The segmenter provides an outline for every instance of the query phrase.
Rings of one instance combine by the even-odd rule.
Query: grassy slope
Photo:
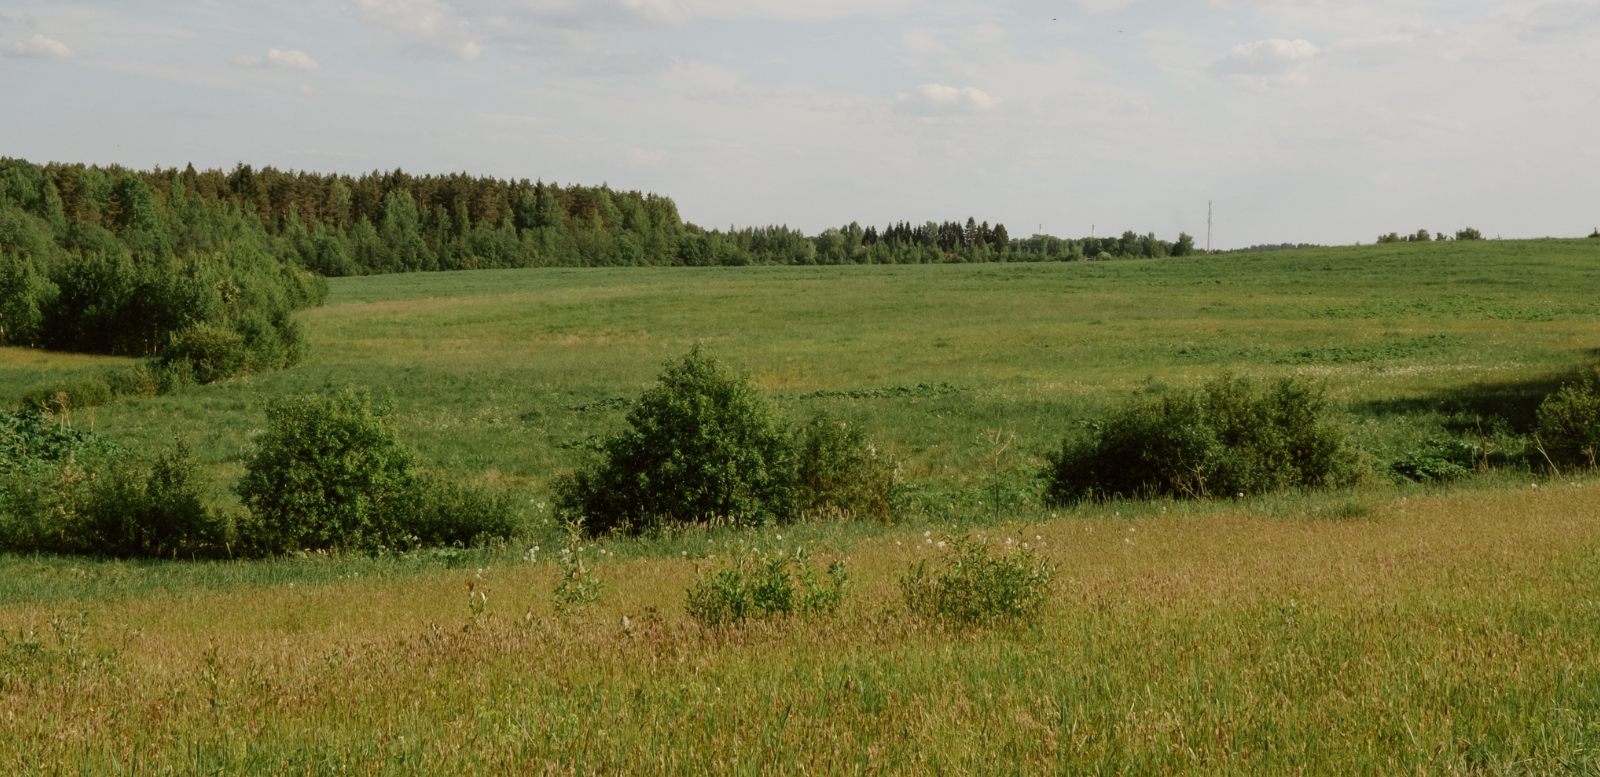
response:
[[[451,559],[330,560],[204,565],[0,559],[0,716],[0,759],[22,771],[173,771],[558,772],[1120,772],[1566,772],[1591,767],[1599,717],[1600,529],[1590,483],[1533,488],[1509,473],[1472,489],[1262,497],[1237,504],[1108,504],[1054,520],[1034,509],[999,517],[994,536],[1039,537],[1061,568],[1057,599],[1037,629],[1013,633],[947,633],[897,614],[895,577],[928,551],[921,534],[996,518],[975,504],[919,518],[913,527],[806,526],[615,544],[598,570],[611,589],[598,609],[562,619],[551,612],[552,565],[518,561],[520,549],[471,553]],[[1325,378],[1369,446],[1398,450],[1475,413],[1500,413],[1515,427],[1554,378],[1588,358],[1600,332],[1600,240],[1369,247],[1195,260],[1050,266],[485,272],[339,280],[330,306],[304,314],[315,345],[310,362],[294,370],[96,410],[96,428],[142,446],[185,435],[224,481],[234,476],[264,396],[358,383],[393,394],[403,435],[439,464],[532,490],[577,454],[558,445],[615,427],[621,413],[570,408],[639,391],[664,361],[704,338],[799,415],[822,406],[865,422],[920,475],[955,486],[979,478],[983,428],[1011,427],[1034,454],[1115,397],[1153,381],[1184,384],[1224,370],[1264,376],[1301,372]],[[838,619],[706,635],[680,614],[693,565],[738,543],[814,546],[823,558],[847,557],[857,586]],[[37,380],[94,367],[104,360],[0,349],[0,402]],[[962,390],[939,396],[803,399],[803,392],[944,382]],[[470,579],[491,592],[485,616],[469,618],[464,586]]]
[[[313,344],[308,362],[292,370],[197,389],[184,396],[120,403],[93,412],[95,428],[147,447],[181,434],[225,483],[235,478],[265,396],[358,384],[394,397],[402,436],[441,466],[538,493],[548,476],[581,460],[570,444],[617,427],[620,409],[573,410],[594,400],[635,396],[661,366],[700,339],[752,376],[796,417],[824,408],[860,421],[919,478],[960,485],[979,469],[984,428],[1015,429],[1022,451],[1035,457],[1108,402],[1149,382],[1189,383],[1225,370],[1264,376],[1297,373],[1323,378],[1357,423],[1357,439],[1381,455],[1397,455],[1448,421],[1474,427],[1473,415],[1503,416],[1514,430],[1558,375],[1590,357],[1600,333],[1600,240],[1377,245],[1196,259],[1038,265],[486,271],[335,279],[329,305],[303,314]],[[36,381],[86,368],[87,358],[0,348],[0,404]],[[952,394],[871,399],[801,398],[806,391],[886,388],[944,381],[961,390]]]

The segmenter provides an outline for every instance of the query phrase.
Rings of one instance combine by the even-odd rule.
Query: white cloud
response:
[[[955,87],[929,83],[920,85],[913,93],[899,95],[895,108],[898,112],[916,115],[929,116],[983,113],[998,108],[1000,100],[974,87]]]
[[[1211,66],[1214,72],[1235,78],[1248,85],[1258,87],[1277,85],[1305,85],[1307,67],[1323,50],[1306,40],[1274,38],[1233,46],[1227,54]]]
[[[57,40],[36,33],[27,40],[8,43],[0,47],[7,57],[45,59],[64,59],[73,57],[74,53],[69,47]]]
[[[271,48],[265,57],[247,56],[236,57],[233,64],[244,67],[278,68],[310,72],[318,70],[321,65],[304,52],[299,50],[283,50]]]
[[[349,7],[360,21],[381,29],[399,39],[411,53],[429,57],[439,55],[473,61],[482,53],[482,45],[470,35],[467,22],[461,20],[453,7],[439,0],[352,0]]]

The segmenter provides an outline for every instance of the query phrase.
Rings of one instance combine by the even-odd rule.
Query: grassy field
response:
[[[623,403],[651,383],[663,363],[700,341],[752,377],[796,419],[824,409],[862,423],[885,449],[905,460],[909,477],[941,487],[960,487],[977,475],[986,450],[980,434],[991,427],[1016,431],[1022,457],[1034,459],[1109,403],[1145,386],[1190,384],[1225,371],[1252,376],[1307,375],[1325,381],[1361,443],[1381,457],[1398,455],[1446,429],[1521,432],[1539,399],[1575,367],[1592,359],[1600,336],[1600,240],[1385,245],[1187,259],[1065,264],[751,268],[574,269],[415,274],[333,279],[329,305],[302,314],[311,340],[310,357],[295,369],[193,389],[180,396],[117,403],[80,414],[74,421],[148,449],[182,436],[224,484],[237,478],[251,432],[262,427],[261,403],[269,396],[359,385],[393,399],[399,432],[435,466],[539,495],[551,474],[582,461],[581,442],[620,425]],[[0,348],[0,403],[11,402],[31,385],[118,360]]]
[[[523,545],[407,556],[194,564],[0,558],[0,759],[19,772],[574,773],[1579,773],[1599,771],[1600,513],[1591,476],[1539,477],[1515,466],[1448,489],[1374,482],[1342,493],[1258,495],[1234,502],[1134,502],[1052,511],[1025,499],[1028,471],[1065,435],[1132,391],[1191,384],[1226,371],[1256,377],[1302,374],[1324,381],[1352,435],[1379,464],[1444,435],[1515,449],[1541,397],[1594,357],[1600,338],[1600,239],[1391,245],[1187,259],[1051,265],[489,271],[334,279],[328,306],[302,313],[313,347],[305,363],[292,369],[74,413],[72,421],[148,451],[181,437],[199,454],[226,504],[268,396],[359,385],[392,399],[400,435],[432,465],[518,494],[536,529]],[[549,477],[584,460],[583,441],[619,428],[623,405],[696,340],[744,371],[796,421],[823,409],[860,423],[902,466],[919,499],[900,525],[828,524],[703,532],[590,547],[609,592],[597,607],[564,616],[552,611],[552,533],[538,523]],[[929,541],[967,530],[1041,544],[1060,569],[1051,606],[1032,628],[954,632],[905,614],[895,584],[910,563],[938,552]],[[846,558],[856,586],[838,617],[708,632],[683,616],[684,589],[703,566],[741,546],[810,547],[823,559]],[[0,405],[34,385],[121,360],[0,348]],[[1000,466],[1008,499],[990,503],[987,429],[1015,431],[1019,446]],[[491,595],[482,616],[468,611],[467,582]]]

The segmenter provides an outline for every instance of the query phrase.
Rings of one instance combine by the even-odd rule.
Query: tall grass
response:
[[[946,629],[900,611],[897,580],[909,566],[939,554],[919,532],[893,531],[818,557],[849,559],[853,591],[835,618],[703,630],[682,609],[695,567],[688,559],[640,558],[598,563],[608,595],[587,611],[558,616],[548,594],[559,570],[550,562],[494,565],[397,577],[357,577],[317,586],[267,586],[80,604],[13,605],[0,611],[0,693],[10,714],[0,756],[26,773],[135,771],[412,774],[482,770],[516,773],[1241,773],[1574,773],[1597,767],[1590,744],[1600,732],[1599,620],[1600,532],[1589,482],[1376,501],[1359,517],[1267,517],[1240,512],[1058,520],[983,530],[992,541],[1027,540],[1058,566],[1058,589],[1031,630]],[[797,539],[769,528],[744,538],[792,548]],[[469,606],[468,583],[489,596],[481,616]]]

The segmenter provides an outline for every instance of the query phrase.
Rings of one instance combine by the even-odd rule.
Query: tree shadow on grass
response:
[[[1439,414],[1444,417],[1444,427],[1456,433],[1497,428],[1514,434],[1528,434],[1535,427],[1538,408],[1546,397],[1568,384],[1577,382],[1582,374],[1600,367],[1600,349],[1585,350],[1582,361],[1567,369],[1516,380],[1502,381],[1478,381],[1437,391],[1423,396],[1374,400],[1352,404],[1351,410],[1357,414],[1378,417],[1401,415]]]

